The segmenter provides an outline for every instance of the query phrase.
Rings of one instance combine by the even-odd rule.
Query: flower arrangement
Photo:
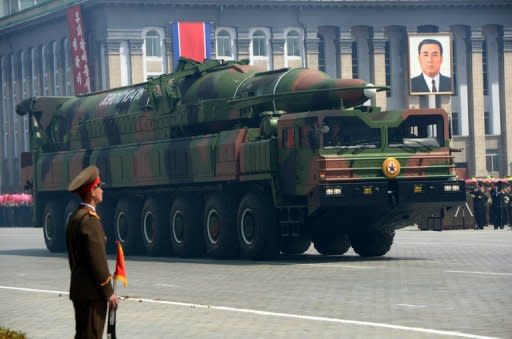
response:
[[[10,207],[31,206],[32,204],[32,196],[29,194],[22,193],[20,194],[1,194],[0,197],[0,207]]]

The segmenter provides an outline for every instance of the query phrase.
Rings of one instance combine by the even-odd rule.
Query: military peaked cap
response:
[[[68,192],[76,192],[86,185],[90,185],[98,179],[99,175],[99,171],[97,167],[93,165],[91,165],[80,172],[71,182],[68,186]]]

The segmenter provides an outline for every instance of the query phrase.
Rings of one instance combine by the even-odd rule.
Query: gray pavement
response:
[[[442,338],[461,337],[482,338],[489,337],[512,338],[512,230],[461,230],[437,232],[423,231],[411,227],[398,231],[392,249],[385,257],[362,259],[350,250],[345,256],[322,257],[312,248],[302,256],[283,256],[271,262],[257,262],[236,260],[224,261],[194,259],[126,257],[129,287],[118,287],[118,294],[125,296],[118,311],[118,338]],[[73,310],[67,294],[69,275],[66,255],[47,252],[40,228],[0,228],[0,325],[27,333],[29,338],[71,338],[73,334]],[[113,270],[115,257],[108,262]]]

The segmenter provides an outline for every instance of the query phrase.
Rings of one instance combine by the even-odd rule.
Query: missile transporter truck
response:
[[[22,172],[27,174],[27,183],[33,190],[35,223],[42,226],[46,245],[51,252],[65,250],[65,229],[68,219],[80,202],[66,190],[69,181],[86,166],[93,164],[99,168],[104,185],[104,200],[99,210],[109,246],[119,239],[127,254],[194,256],[204,255],[215,258],[270,259],[278,255],[303,253],[312,245],[322,255],[341,255],[351,247],[361,256],[382,256],[390,249],[396,230],[426,218],[447,206],[456,206],[465,201],[464,185],[455,178],[447,112],[441,109],[414,109],[383,111],[378,107],[364,105],[379,92],[387,89],[356,79],[333,79],[321,71],[301,68],[260,72],[246,62],[207,60],[201,63],[181,58],[175,72],[150,79],[145,83],[83,95],[64,97],[31,97],[17,105],[17,114],[30,116],[31,156],[23,155]]]

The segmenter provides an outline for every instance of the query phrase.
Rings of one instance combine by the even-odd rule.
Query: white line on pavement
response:
[[[417,308],[424,308],[427,306],[421,305],[405,304],[397,304],[395,305],[404,307]]]
[[[166,284],[156,283],[158,284],[154,284],[155,286],[170,287],[179,287],[178,285]]]
[[[364,266],[354,265],[333,264],[332,264],[305,264],[300,266],[322,267],[339,268],[358,269],[370,269],[375,267]]]
[[[439,241],[441,242],[410,242],[404,243],[406,242],[402,243],[409,246],[412,245],[427,245],[448,246],[470,246],[472,247],[477,246],[481,246],[502,247],[512,247],[512,244],[503,244],[487,243],[483,242],[477,243],[455,243],[445,242]]]
[[[0,285],[0,289],[16,290],[30,292],[50,293],[57,294],[69,294],[69,292],[66,292],[54,290],[35,289],[29,288],[25,288],[8,286],[4,286]]]
[[[489,272],[473,271],[464,271],[450,270],[446,270],[445,272],[449,273],[453,273],[472,274],[490,275],[503,276],[512,276],[512,273],[493,272]]]
[[[303,315],[290,313],[271,312],[258,310],[200,304],[189,303],[149,299],[124,297],[123,300],[161,304],[215,310],[252,314],[268,316],[317,321],[346,324],[382,328],[439,335],[480,339],[498,339],[494,337],[483,336],[453,331],[438,330],[419,327],[413,327],[374,322],[351,320],[336,318]],[[0,285],[0,289],[15,290],[31,292],[51,293],[60,294],[68,294],[68,292],[16,287]]]

